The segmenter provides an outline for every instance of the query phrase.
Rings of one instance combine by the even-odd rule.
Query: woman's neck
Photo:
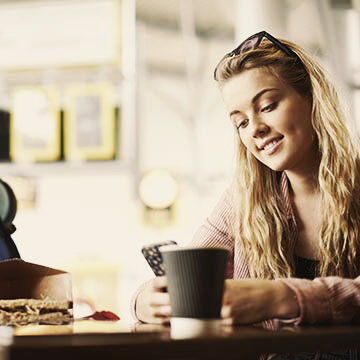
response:
[[[319,193],[319,186],[318,177],[319,171],[320,159],[314,159],[314,161],[308,162],[305,167],[296,169],[284,170],[289,180],[291,192],[294,197],[310,197],[315,195]]]
[[[289,180],[291,192],[294,197],[308,197],[317,194],[319,189],[318,182],[317,174],[312,173],[308,174],[298,174],[291,172],[285,172]]]

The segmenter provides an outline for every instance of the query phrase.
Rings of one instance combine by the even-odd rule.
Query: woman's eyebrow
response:
[[[264,89],[259,92],[255,95],[251,101],[252,105],[253,104],[265,93],[271,91],[278,91],[281,89],[275,88],[268,88]]]
[[[281,89],[275,88],[266,88],[264,89],[263,89],[259,92],[252,98],[251,103],[253,104],[265,93],[271,91],[278,91]],[[233,114],[234,115],[241,112],[242,111],[237,110],[233,110],[230,114],[230,118]]]

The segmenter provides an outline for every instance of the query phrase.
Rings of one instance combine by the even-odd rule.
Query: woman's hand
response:
[[[251,324],[260,322],[264,320],[276,318],[294,318],[298,316],[299,310],[297,301],[294,292],[287,286],[280,281],[266,280],[252,280],[226,280],[225,283],[222,313],[223,323],[228,325],[239,324]]]
[[[144,289],[139,294],[136,301],[136,312],[138,319],[142,321],[147,323],[158,324],[168,324],[170,320],[171,311],[169,294],[166,289],[167,285],[167,280],[165,276],[159,276],[150,281]]]

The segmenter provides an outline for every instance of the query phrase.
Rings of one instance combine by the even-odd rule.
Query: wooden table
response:
[[[280,353],[285,352],[294,353],[306,351],[328,351],[351,347],[360,347],[360,326],[306,327],[285,327],[277,331],[268,331],[252,327],[224,327],[222,333],[217,337],[180,340],[171,340],[169,327],[150,325],[136,325],[131,328],[118,321],[116,325],[108,323],[89,331],[85,329],[80,330],[69,326],[41,327],[34,327],[35,331],[22,331],[20,335],[11,336],[11,344],[2,347],[7,351],[7,360],[30,359],[42,360],[99,359],[103,360],[122,359],[126,360],[147,359],[220,359],[224,360],[237,359],[257,359],[260,354],[267,353]],[[0,331],[0,344],[7,341]]]

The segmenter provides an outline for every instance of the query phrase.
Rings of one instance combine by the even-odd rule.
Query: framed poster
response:
[[[113,89],[110,84],[100,83],[82,84],[74,85],[68,88],[65,95],[66,101],[64,116],[64,154],[66,159],[71,160],[106,160],[113,159],[115,155],[115,111],[113,101]]]
[[[10,156],[11,160],[28,162],[41,161],[54,161],[59,159],[60,155],[60,113],[58,103],[58,96],[55,89],[41,86],[31,86],[13,89],[10,116]]]

